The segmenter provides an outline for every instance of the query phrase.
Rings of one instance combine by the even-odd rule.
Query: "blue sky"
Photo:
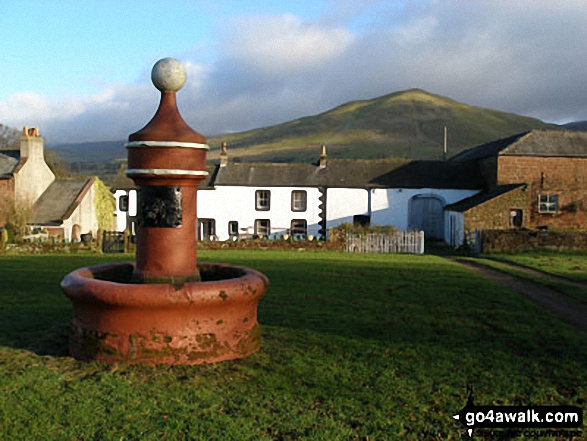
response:
[[[150,68],[158,59],[170,56],[185,62],[189,80],[178,99],[185,119],[206,136],[258,127],[324,111],[350,100],[370,98],[415,86],[471,104],[524,114],[555,122],[587,119],[587,50],[587,3],[583,0],[405,0],[315,0],[311,1],[229,0],[119,1],[3,0],[0,11],[0,122],[18,128],[24,125],[39,126],[48,143],[123,139],[146,123],[156,109],[158,94],[149,81]]]

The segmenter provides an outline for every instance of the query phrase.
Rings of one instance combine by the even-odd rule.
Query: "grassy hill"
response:
[[[231,156],[249,160],[300,161],[315,160],[319,154],[319,145],[325,143],[329,146],[328,153],[330,157],[365,158],[397,157],[415,159],[434,159],[442,157],[444,125],[448,127],[448,139],[449,157],[466,148],[524,131],[537,128],[560,129],[557,125],[547,124],[537,119],[471,106],[417,89],[412,89],[368,100],[350,102],[318,115],[303,118],[277,125],[229,135],[211,138],[208,142],[212,148],[208,158],[213,159],[218,158],[218,149],[221,142],[227,141]]]
[[[126,140],[119,141],[88,142],[82,143],[52,144],[47,144],[47,148],[56,152],[63,160],[67,160],[70,163],[99,162],[101,163],[126,158],[127,154],[125,146]]]
[[[320,153],[320,144],[328,144],[328,155],[332,158],[383,158],[392,157],[412,159],[438,159],[442,157],[444,127],[448,127],[448,152],[451,156],[467,148],[524,131],[537,128],[558,129],[562,127],[524,116],[471,106],[417,89],[413,89],[366,100],[349,102],[323,113],[298,119],[280,124],[244,132],[210,138],[209,143],[211,147],[208,157],[210,161],[218,160],[220,142],[227,141],[231,160],[291,162],[298,161],[309,162],[317,160]],[[97,174],[107,182],[111,181],[127,154],[124,144],[125,140],[120,141],[49,145],[61,158],[71,164],[71,170],[89,174]]]
[[[587,131],[587,120],[583,121],[578,121],[565,124],[564,123],[564,128],[568,130],[577,131]]]

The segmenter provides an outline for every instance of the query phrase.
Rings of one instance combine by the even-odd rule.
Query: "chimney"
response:
[[[220,167],[225,167],[228,163],[227,143],[224,140],[221,145],[220,160]]]
[[[322,144],[322,150],[321,155],[319,161],[319,168],[325,168],[327,164],[327,156],[326,145],[324,144]]]
[[[44,140],[39,134],[38,128],[29,128],[25,125],[20,141],[20,152],[21,158],[40,159],[44,160]]]

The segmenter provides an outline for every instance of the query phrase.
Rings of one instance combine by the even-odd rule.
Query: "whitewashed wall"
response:
[[[71,240],[73,226],[77,224],[81,227],[81,234],[86,234],[91,233],[94,238],[96,237],[99,226],[94,205],[95,197],[94,185],[93,184],[84,197],[81,202],[68,219],[64,220],[61,226],[64,231],[65,240]]]
[[[316,236],[319,229],[320,214],[319,209],[319,192],[317,188],[303,187],[254,187],[232,186],[219,186],[214,190],[198,190],[197,210],[199,219],[215,219],[215,225],[216,235],[220,241],[229,240],[228,223],[232,221],[238,221],[240,234],[254,234],[255,219],[269,219],[271,224],[271,234],[282,234],[291,228],[291,221],[295,219],[306,220],[308,227],[308,234]],[[294,212],[291,208],[291,195],[293,190],[302,190],[307,192],[307,209],[303,212]],[[255,194],[256,190],[267,190],[271,191],[270,210],[266,211],[255,211]]]
[[[23,137],[20,142],[21,158],[21,165],[26,156],[26,160],[22,166],[15,175],[15,194],[16,202],[32,206],[46,190],[55,179],[54,175],[46,163],[44,157],[44,143],[42,138],[38,137]]]
[[[198,217],[202,219],[214,219],[216,235],[220,241],[229,240],[228,223],[232,221],[238,221],[240,234],[254,234],[255,219],[269,219],[271,223],[271,234],[282,234],[289,230],[293,219],[303,219],[307,221],[309,235],[318,236],[320,218],[319,199],[320,193],[317,188],[305,187],[264,187],[220,186],[213,190],[199,190],[197,203]],[[480,192],[477,190],[429,189],[382,189],[331,188],[327,190],[327,228],[332,228],[345,223],[353,223],[353,217],[357,215],[371,215],[371,226],[393,226],[402,230],[408,230],[410,200],[417,195],[433,195],[442,199],[447,206]],[[304,213],[291,211],[291,193],[295,190],[303,190],[307,192],[307,209]],[[116,201],[116,223],[118,231],[124,231],[128,224],[127,213],[120,211],[119,197],[129,193],[125,190],[117,190],[114,194]],[[255,211],[255,194],[256,190],[269,190],[271,194],[270,211]],[[135,216],[137,203],[136,190],[131,190],[129,196],[129,216]],[[454,232],[450,231],[449,213],[445,213],[445,240],[450,243],[454,242]],[[462,220],[457,234],[462,238]],[[456,217],[452,222],[460,222]]]
[[[114,195],[116,202],[115,217],[116,227],[116,231],[122,232],[131,225],[128,220],[128,216],[136,216],[137,210],[137,194],[136,190],[119,190],[121,189],[115,191]],[[124,196],[129,195],[129,208],[128,212],[120,210],[120,197]]]
[[[352,224],[354,215],[369,215],[369,194],[366,189],[346,188],[327,188],[327,229],[333,228],[346,223]]]
[[[480,190],[464,190],[442,189],[434,189],[427,188],[423,189],[375,189],[371,190],[371,225],[382,226],[393,226],[404,231],[408,229],[410,200],[415,196],[422,195],[431,195],[436,196],[443,200],[446,205],[452,204],[478,193]],[[445,229],[447,223],[445,217]]]

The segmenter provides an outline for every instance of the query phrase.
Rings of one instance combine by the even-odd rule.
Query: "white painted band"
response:
[[[133,141],[125,144],[125,147],[129,148],[146,147],[170,147],[189,148],[209,150],[209,146],[206,144],[186,142],[166,141]]]
[[[203,176],[208,176],[209,173],[207,171],[193,170],[171,169],[128,169],[126,172],[127,175],[135,175],[139,174],[156,175],[180,175]]]

